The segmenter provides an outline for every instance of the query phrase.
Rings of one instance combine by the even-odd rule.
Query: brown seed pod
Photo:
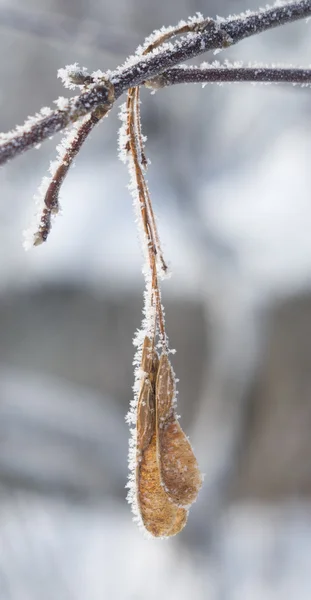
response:
[[[150,381],[147,377],[143,382],[139,397],[137,409],[137,458],[139,459],[144,451],[150,443],[153,434],[155,430],[155,398],[153,389]]]
[[[186,523],[188,513],[186,509],[194,501],[201,486],[201,476],[191,447],[176,418],[174,407],[175,389],[175,379],[167,354],[162,354],[160,361],[151,340],[145,336],[142,353],[141,365],[142,377],[137,409],[136,482],[136,498],[138,511],[145,529],[155,537],[168,537],[179,533]]]
[[[158,355],[152,345],[150,338],[146,336],[144,340],[142,352],[141,369],[149,378],[154,386],[155,382],[159,361]]]
[[[150,443],[144,452],[140,463],[138,467],[138,489],[137,493],[138,497],[138,503],[143,523],[147,531],[156,537],[168,537],[179,533],[186,523],[187,519],[187,510],[178,507],[170,501],[162,485],[161,480],[157,456],[157,446],[156,433],[154,433]]]
[[[174,407],[175,389],[175,380],[173,371],[167,355],[162,353],[159,363],[156,382],[156,424],[158,459],[162,484],[169,499],[179,507],[189,507],[196,499],[202,484],[202,477],[191,446],[176,418]]]
[[[143,346],[141,363],[142,379],[137,408],[137,458],[140,460],[141,455],[148,446],[155,430],[155,382],[158,365],[158,357],[156,352],[153,348],[149,338],[145,337]]]
[[[142,521],[147,531],[156,537],[167,537],[177,534],[185,525],[187,518],[187,511],[174,505],[167,496],[162,485],[157,457],[157,448],[155,418],[155,385],[159,361],[158,356],[152,345],[150,339],[146,336],[143,347],[141,366],[143,374],[137,409],[137,469],[136,473],[137,495],[137,502]]]

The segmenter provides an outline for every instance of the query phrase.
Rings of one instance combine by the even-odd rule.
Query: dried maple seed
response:
[[[168,498],[178,506],[189,507],[196,499],[202,484],[202,477],[191,446],[177,420],[174,408],[175,394],[175,380],[173,371],[167,355],[162,353],[159,363],[156,385],[156,418],[157,440],[158,458],[162,483]]]
[[[191,446],[186,436],[175,417],[171,422],[167,423],[159,434],[159,449],[161,477],[166,492],[171,501],[178,506],[189,507],[196,499],[202,484],[202,477],[194,454]]]
[[[150,443],[153,434],[155,430],[155,398],[151,383],[149,379],[145,379],[143,383],[139,398],[137,410],[137,457],[139,461],[141,456]]]
[[[146,336],[144,341],[141,361],[142,379],[137,408],[137,465],[136,469],[137,503],[144,526],[149,533],[156,537],[166,537],[177,534],[185,525],[187,518],[187,511],[178,507],[171,503],[162,486],[157,455],[157,448],[155,418],[155,385],[159,362],[157,353],[152,346],[151,340]]]
[[[142,458],[138,467],[138,483],[137,498],[141,516],[144,526],[149,533],[156,537],[168,537],[179,533],[186,523],[187,519],[187,510],[178,507],[170,501],[162,485],[157,457],[157,447],[156,434],[154,433],[150,443],[143,453]]]
[[[150,338],[146,336],[144,340],[142,352],[141,367],[142,371],[146,374],[152,379],[153,375],[156,375],[156,372],[154,373],[155,368],[158,364],[158,354],[154,349],[151,342]],[[153,384],[155,380],[153,377]],[[156,370],[157,372],[157,367]]]
[[[141,363],[142,379],[137,408],[137,458],[140,460],[141,455],[148,446],[155,430],[155,391],[154,387],[158,364],[158,357],[156,352],[152,347],[150,339],[146,336],[144,340]]]

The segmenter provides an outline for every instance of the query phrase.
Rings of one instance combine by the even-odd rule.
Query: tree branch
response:
[[[147,55],[142,55],[144,48],[139,49],[136,55],[128,59],[123,66],[103,76],[114,85],[114,101],[131,87],[137,86],[158,76],[186,60],[193,58],[209,50],[221,49],[237,43],[243,39],[296,20],[311,17],[311,0],[300,0],[283,4],[279,2],[273,7],[240,15],[236,17],[215,21],[211,19],[198,19],[198,31],[172,42],[164,43],[160,48],[156,48]],[[24,125],[9,133],[0,136],[0,165],[4,163],[45,140],[57,132],[62,130],[82,116],[91,112],[97,107],[107,103],[110,90],[108,86],[98,78],[96,82],[84,89],[80,95],[69,100],[66,106],[53,111],[41,113],[27,121]],[[226,77],[230,77],[229,72],[221,68],[220,73]],[[150,44],[150,40],[145,43]]]
[[[67,146],[65,141],[65,147],[60,149],[64,152],[60,152],[59,161],[56,161],[55,170],[52,170],[49,183],[42,198],[43,206],[41,210],[40,220],[30,241],[26,239],[24,245],[26,249],[31,245],[39,245],[46,240],[51,228],[51,221],[53,216],[59,212],[59,194],[61,186],[74,160],[81,148],[84,142],[95,126],[107,113],[110,108],[101,107],[97,107],[86,119],[79,127],[80,120],[77,124],[77,129],[73,138]],[[47,178],[44,178],[43,187]]]
[[[175,67],[166,71],[158,77],[146,83],[146,87],[155,89],[169,86],[177,84],[192,83],[202,83],[200,84],[215,83],[257,82],[264,83],[285,83],[305,85],[306,86],[311,84],[311,69],[274,67],[240,67],[232,65],[206,66],[204,64],[200,67]]]

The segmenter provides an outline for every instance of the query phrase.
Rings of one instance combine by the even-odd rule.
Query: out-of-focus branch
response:
[[[108,54],[120,55],[121,56],[139,43],[138,32],[131,32],[125,29],[121,28],[112,27],[110,23],[105,23],[105,28],[98,22],[88,19],[79,19],[68,15],[47,11],[33,11],[19,7],[7,6],[0,6],[0,25],[1,29],[6,29],[11,28],[16,31],[33,36],[34,35],[47,41],[56,41],[65,44],[75,45],[78,47],[95,48]]]
[[[293,21],[306,18],[311,16],[311,0],[299,0],[294,2],[282,3],[278,2],[275,6],[222,20],[202,19],[197,21],[201,26],[195,33],[191,33],[173,42],[164,43],[160,48],[157,47],[147,55],[143,55],[143,49],[126,61],[124,65],[112,72],[106,73],[105,77],[114,87],[114,101],[131,87],[137,86],[158,76],[185,61],[202,54],[209,50],[221,49],[236,43],[245,38]],[[75,121],[82,116],[91,112],[97,107],[107,103],[109,88],[103,83],[98,82],[91,85],[77,97],[70,100],[64,108],[53,111],[42,113],[27,121],[25,125],[7,134],[0,136],[0,164],[3,164],[46,139]],[[222,69],[222,76],[229,72]],[[147,40],[148,46],[151,40]]]

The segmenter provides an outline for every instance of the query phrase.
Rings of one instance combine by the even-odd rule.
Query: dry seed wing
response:
[[[139,460],[141,455],[148,446],[155,430],[155,381],[158,365],[158,357],[156,352],[153,348],[150,338],[146,336],[143,345],[141,363],[142,378],[137,407],[137,459]]]
[[[163,428],[159,434],[159,449],[161,476],[164,487],[169,498],[178,506],[189,507],[196,499],[202,484],[202,477],[194,454],[191,445],[175,417]]]
[[[160,430],[174,414],[174,402],[176,390],[175,389],[175,378],[167,354],[163,353],[160,358],[159,363],[156,382],[156,403],[157,423]]]
[[[150,443],[153,434],[155,430],[155,400],[154,393],[151,382],[148,378],[145,378],[142,384],[137,407],[137,458],[139,459],[144,451]]]
[[[169,500],[162,485],[157,457],[157,451],[156,434],[154,433],[151,442],[144,452],[141,460],[138,466],[137,491],[137,497],[139,509],[144,526],[149,533],[156,537],[168,537],[179,533],[186,523],[187,519],[187,510],[178,507]]]
[[[156,537],[166,537],[177,534],[185,525],[187,518],[187,511],[177,507],[169,500],[162,486],[157,457],[157,449],[155,423],[155,384],[159,362],[157,354],[153,347],[150,339],[145,337],[142,354],[141,366],[143,377],[139,397],[137,411],[137,470],[136,474],[137,492],[137,503],[144,526],[149,533]]]
[[[142,371],[147,374],[153,386],[154,386],[155,381],[157,373],[159,361],[157,352],[153,347],[152,343],[149,337],[146,336],[144,340],[142,353],[141,366]]]
[[[168,498],[178,506],[188,507],[195,501],[202,484],[202,477],[191,446],[176,418],[174,409],[175,381],[173,370],[167,355],[163,354],[160,359],[156,384],[156,419],[158,458],[162,482]]]

